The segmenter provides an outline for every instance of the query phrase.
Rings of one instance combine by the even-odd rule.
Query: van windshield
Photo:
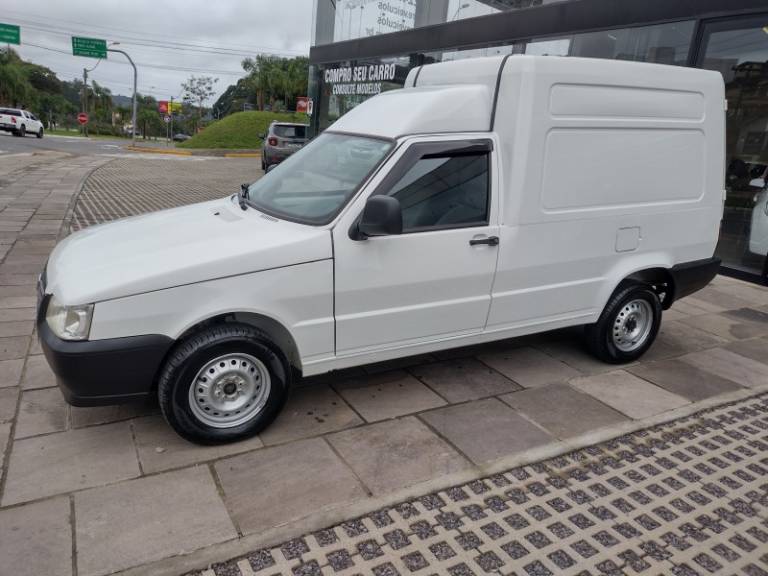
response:
[[[313,225],[321,225],[330,222],[356,192],[371,172],[382,162],[394,145],[392,141],[375,138],[325,132],[248,187],[248,203],[260,211],[285,219]]]

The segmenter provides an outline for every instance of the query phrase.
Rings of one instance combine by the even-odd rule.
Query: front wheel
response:
[[[650,287],[640,284],[630,284],[618,289],[611,298],[602,313],[597,323],[586,327],[587,343],[592,353],[601,360],[608,363],[617,364],[631,362],[641,357],[652,345],[660,328],[662,309],[658,296]]]
[[[178,346],[170,355],[159,377],[158,394],[161,409],[165,418],[178,434],[190,441],[202,444],[221,444],[254,436],[272,422],[284,404],[290,382],[291,372],[283,355],[264,333],[247,325],[225,324],[204,330]]]
[[[38,139],[42,139],[44,135],[44,132],[42,126],[37,133],[36,136]]]

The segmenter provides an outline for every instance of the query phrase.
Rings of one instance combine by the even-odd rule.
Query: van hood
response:
[[[46,293],[53,293],[61,303],[68,305],[93,303],[181,285],[332,258],[331,236],[328,230],[274,219],[252,208],[243,211],[232,198],[218,200],[142,215],[88,228],[70,236],[57,245],[51,254],[46,269]]]

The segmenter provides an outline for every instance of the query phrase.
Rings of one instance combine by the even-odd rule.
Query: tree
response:
[[[266,55],[258,55],[254,58],[247,58],[242,61],[243,69],[248,73],[247,82],[253,94],[254,103],[258,109],[264,110],[268,104],[271,108],[275,106],[276,100],[281,99],[287,110],[294,103],[297,96],[306,95],[308,79],[308,59],[304,57],[289,59]]]
[[[0,104],[5,104],[13,106],[23,106],[31,107],[35,94],[35,89],[30,83],[28,78],[24,72],[23,66],[23,62],[15,51],[9,48],[0,50]]]
[[[188,81],[182,84],[184,92],[184,99],[197,105],[198,109],[198,115],[197,124],[195,127],[195,131],[198,129],[202,121],[204,103],[215,94],[214,85],[219,79],[206,76],[197,77],[193,75]]]

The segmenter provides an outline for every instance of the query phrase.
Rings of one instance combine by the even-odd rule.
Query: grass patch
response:
[[[71,137],[84,137],[81,131],[61,129],[56,129],[54,130],[49,130],[45,131],[45,135],[53,135]],[[89,133],[88,137],[92,139],[124,140],[130,139],[130,136],[121,136]]]
[[[245,112],[237,112],[211,124],[202,131],[187,141],[176,145],[180,148],[214,149],[218,148],[229,149],[259,149],[263,140],[259,137],[266,132],[270,123],[274,120],[286,122],[309,123],[306,114],[286,113],[278,113],[259,111],[247,111]]]

